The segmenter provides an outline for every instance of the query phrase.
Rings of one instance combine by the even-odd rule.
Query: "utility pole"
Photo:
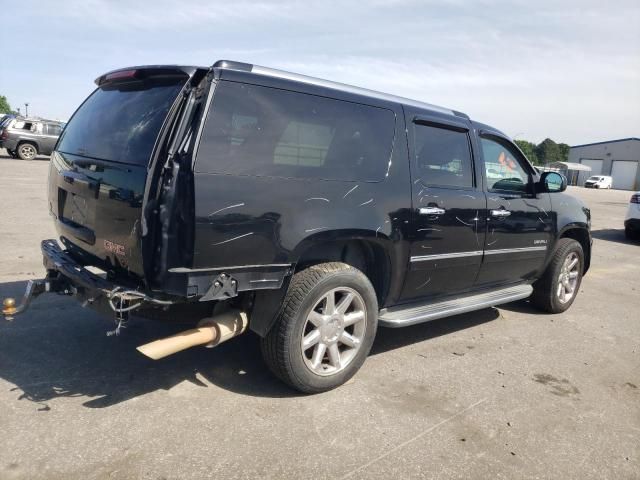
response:
[[[29,113],[28,115],[28,111],[29,103],[27,102],[24,103],[25,107],[25,116],[28,117]]]

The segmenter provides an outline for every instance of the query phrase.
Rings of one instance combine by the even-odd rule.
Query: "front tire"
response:
[[[32,160],[36,157],[38,153],[37,148],[35,145],[28,143],[24,143],[18,146],[17,153],[19,158],[23,160]]]
[[[261,341],[262,354],[270,370],[278,377],[293,388],[305,393],[316,393],[333,389],[349,380],[363,364],[371,348],[377,328],[378,305],[375,291],[368,278],[360,271],[344,263],[333,262],[315,265],[301,271],[294,275],[285,299],[282,312],[269,332]]]
[[[561,313],[567,310],[572,304],[580,288],[584,265],[584,252],[579,242],[569,238],[561,238],[557,243],[556,248],[551,261],[542,277],[533,284],[534,291],[530,299],[535,306],[550,313]]]

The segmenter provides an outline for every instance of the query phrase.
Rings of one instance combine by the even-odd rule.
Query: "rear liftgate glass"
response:
[[[65,129],[52,158],[49,196],[51,213],[56,217],[58,230],[64,244],[87,263],[121,271],[140,277],[144,276],[141,243],[141,229],[142,209],[148,168],[158,137],[170,111],[189,77],[187,73],[177,70],[156,68],[124,70],[105,75],[97,80],[98,87],[78,109]]]

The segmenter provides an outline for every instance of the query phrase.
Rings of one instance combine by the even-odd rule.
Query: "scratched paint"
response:
[[[230,205],[222,208],[213,212],[208,215],[210,217],[215,215],[219,213],[220,212],[230,209],[240,207],[245,205],[245,203],[237,203],[239,204]]]
[[[253,235],[253,232],[250,232],[248,233],[219,242],[211,244],[214,246],[223,244],[237,240],[248,236]]]
[[[371,199],[367,201],[360,204],[359,206],[362,206],[370,204],[373,202],[373,198],[371,198]]]
[[[358,184],[354,186],[354,187],[347,191],[343,197],[344,198],[345,198],[349,195],[359,187],[359,184]]]
[[[305,199],[305,202],[314,201],[323,201],[329,203],[330,201],[329,199],[322,197],[313,197]]]
[[[424,287],[430,283],[431,279],[431,277],[429,277],[425,282],[420,285],[416,287],[416,290],[418,290]]]

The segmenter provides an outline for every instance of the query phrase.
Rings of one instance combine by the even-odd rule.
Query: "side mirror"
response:
[[[541,176],[538,186],[537,190],[540,192],[547,192],[551,193],[562,192],[566,190],[567,186],[567,181],[565,177],[561,174],[556,172],[544,172]]]

